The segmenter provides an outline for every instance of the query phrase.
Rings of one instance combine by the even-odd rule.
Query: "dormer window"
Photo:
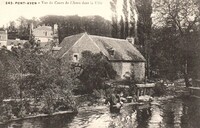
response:
[[[113,48],[112,48],[108,49],[108,51],[109,55],[114,56],[114,52],[115,52]]]
[[[79,58],[79,54],[78,53],[74,53],[73,56],[73,60],[74,62],[78,62]]]
[[[46,31],[44,32],[45,36],[47,36],[47,32]]]
[[[130,43],[134,45],[134,40],[136,40],[132,37],[127,37],[126,40]]]

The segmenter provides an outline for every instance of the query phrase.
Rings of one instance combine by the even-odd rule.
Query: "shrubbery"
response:
[[[167,88],[164,84],[163,82],[157,82],[154,88],[154,96],[161,96],[166,94],[166,90]]]
[[[4,119],[19,118],[26,116],[31,115],[42,113],[46,113],[51,114],[57,110],[61,110],[60,106],[55,107],[56,99],[62,98],[63,100],[62,110],[66,110],[70,109],[72,110],[76,110],[76,106],[74,100],[73,100],[71,91],[73,86],[73,81],[67,71],[68,70],[63,70],[60,64],[57,60],[47,53],[44,53],[31,45],[23,48],[18,47],[12,48],[11,54],[14,59],[12,61],[4,60],[4,62],[8,62],[11,65],[15,65],[16,70],[7,72],[3,70],[6,66],[0,69],[5,72],[0,72],[0,78],[4,78],[0,83],[1,94],[0,99],[1,106],[3,111],[0,112],[0,116],[5,115]],[[9,105],[4,103],[2,99],[13,99],[18,102],[12,101]],[[10,51],[4,50],[6,53],[10,53]],[[10,54],[6,54],[7,58],[9,58]],[[6,89],[4,85],[8,85]],[[5,92],[9,92],[7,96]],[[10,76],[8,77],[2,77],[4,76]],[[6,91],[7,88],[10,91]],[[3,51],[1,49],[0,53]]]
[[[80,73],[77,77],[80,81],[83,86],[80,86],[82,91],[86,91],[86,93],[90,93],[91,94],[96,88],[96,90],[104,88],[104,83],[106,80],[113,79],[115,78],[117,73],[116,72],[113,68],[110,62],[108,62],[107,58],[101,53],[93,53],[90,51],[83,51],[82,53],[82,57],[79,62],[81,66],[77,66],[81,69],[79,69]],[[73,67],[73,70],[78,67],[76,66]]]

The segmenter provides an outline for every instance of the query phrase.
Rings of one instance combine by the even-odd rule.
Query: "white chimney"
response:
[[[131,37],[127,37],[126,40],[130,43],[134,45],[135,41],[135,38]]]

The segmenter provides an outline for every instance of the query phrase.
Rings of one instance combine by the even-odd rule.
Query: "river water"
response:
[[[152,104],[136,105],[124,105],[119,114],[110,114],[108,106],[100,106],[92,108],[91,107],[86,109],[81,109],[77,115],[59,115],[52,117],[46,117],[33,119],[29,119],[21,121],[12,122],[4,126],[0,126],[0,127],[5,128],[200,128],[200,100],[193,98],[185,98],[181,99],[159,100],[153,102]]]

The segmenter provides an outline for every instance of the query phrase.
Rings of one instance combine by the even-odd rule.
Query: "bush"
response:
[[[94,89],[95,90],[102,89],[104,85],[104,81],[107,80],[113,79],[115,78],[117,74],[115,70],[113,68],[111,64],[107,59],[102,53],[93,53],[89,51],[83,51],[82,53],[82,57],[80,60],[81,68],[82,66],[82,71],[78,78],[85,87],[86,88],[88,93],[92,93]]]
[[[96,88],[93,92],[94,97],[97,99],[105,98],[105,94],[106,95],[104,90],[100,89],[101,90],[96,90]]]
[[[156,83],[156,84],[154,88],[154,96],[161,96],[166,94],[166,87],[163,82],[160,82]]]

